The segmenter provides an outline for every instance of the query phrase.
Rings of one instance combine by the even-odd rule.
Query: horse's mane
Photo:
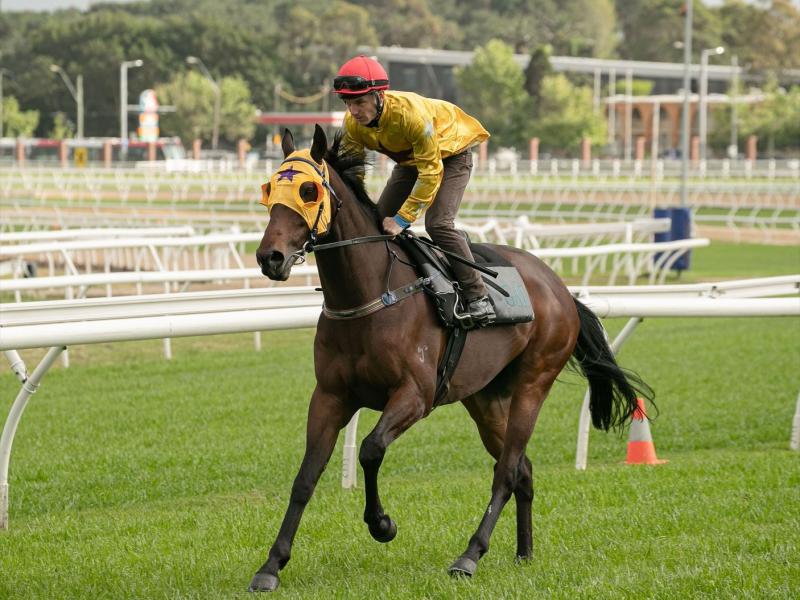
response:
[[[364,179],[367,162],[365,154],[342,144],[343,133],[340,129],[335,135],[333,143],[326,153],[324,160],[338,173],[340,177],[353,193],[360,205],[364,208],[378,221],[377,207],[370,197],[365,186]]]

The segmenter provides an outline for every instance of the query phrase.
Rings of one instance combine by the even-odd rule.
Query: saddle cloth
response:
[[[532,321],[534,317],[532,305],[523,281],[516,268],[499,254],[488,244],[469,244],[476,263],[498,272],[498,278],[485,274],[481,274],[497,316],[492,325],[521,323]],[[425,286],[425,291],[434,298],[440,319],[445,327],[464,327],[463,322],[458,319],[456,313],[460,314],[465,312],[465,303],[461,297],[458,283],[453,276],[448,258],[414,237],[404,239],[401,243],[415,264],[419,275],[430,279],[430,283]]]

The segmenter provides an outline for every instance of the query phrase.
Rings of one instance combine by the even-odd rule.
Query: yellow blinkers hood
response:
[[[319,235],[327,233],[331,220],[331,210],[330,193],[327,186],[328,178],[328,165],[323,162],[320,166],[311,156],[309,149],[292,152],[283,162],[267,183],[261,185],[262,197],[260,203],[270,211],[275,204],[283,204],[304,218],[310,229]],[[317,199],[312,202],[305,202],[300,195],[300,186],[308,182],[314,183],[317,188]]]

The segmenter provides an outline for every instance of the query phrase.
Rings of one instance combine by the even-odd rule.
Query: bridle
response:
[[[306,254],[347,246],[389,240],[394,239],[395,235],[384,235],[366,236],[324,244],[317,244],[317,240],[328,235],[332,229],[342,206],[342,201],[338,196],[323,172],[315,162],[301,157],[290,157],[281,162],[281,166],[287,162],[302,162],[311,166],[320,178],[322,184],[328,191],[335,202],[335,210],[332,215],[330,223],[326,232],[320,236],[318,232],[319,221],[324,209],[324,202],[321,202],[313,225],[309,232],[307,239],[301,248],[291,255],[296,258],[295,262],[301,264],[305,261]]]
[[[331,216],[331,220],[325,233],[320,236],[317,231],[320,218],[324,208],[324,200],[320,205],[315,221],[303,246],[290,256],[296,258],[293,264],[305,262],[306,254],[366,243],[385,242],[390,259],[385,280],[386,291],[379,298],[357,307],[349,309],[330,309],[323,304],[323,313],[329,318],[336,320],[348,320],[362,317],[397,303],[402,300],[423,290],[425,286],[430,284],[431,278],[419,277],[414,281],[393,290],[388,289],[389,282],[393,266],[396,260],[414,267],[402,259],[388,246],[388,242],[397,239],[395,235],[377,235],[365,236],[321,244],[317,244],[318,239],[330,234],[343,203],[326,177],[323,170],[313,161],[301,157],[285,158],[281,164],[293,161],[303,162],[311,166],[320,178],[322,184],[329,192],[335,203],[335,211]],[[441,251],[455,259],[468,264],[497,278],[497,273],[452,253],[438,248]],[[437,247],[422,238],[416,238],[424,243]],[[402,232],[399,236],[412,236],[407,232]]]
[[[338,320],[346,320],[362,317],[394,304],[409,296],[422,291],[424,284],[428,284],[428,279],[421,277],[410,283],[393,290],[388,290],[388,284],[394,262],[398,260],[405,262],[393,251],[388,246],[388,242],[394,239],[395,235],[375,235],[365,236],[321,244],[317,243],[320,238],[328,235],[332,230],[343,203],[318,164],[311,160],[301,157],[287,157],[281,164],[297,161],[308,164],[315,172],[335,203],[330,222],[326,231],[321,236],[318,231],[319,222],[324,209],[324,200],[320,205],[312,227],[309,231],[308,236],[301,248],[293,253],[289,258],[294,258],[293,264],[301,264],[306,261],[306,254],[366,243],[385,242],[391,258],[386,277],[386,292],[376,299],[363,305],[350,309],[337,310],[328,308],[323,305],[323,313],[330,318]]]

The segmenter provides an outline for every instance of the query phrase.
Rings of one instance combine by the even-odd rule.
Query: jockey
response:
[[[385,70],[377,61],[362,55],[347,61],[339,70],[333,84],[333,90],[346,104],[343,145],[357,152],[368,148],[390,157],[396,164],[377,205],[383,229],[387,234],[398,235],[425,212],[425,229],[433,241],[443,249],[474,261],[466,239],[454,229],[454,220],[470,177],[472,166],[472,147],[488,139],[490,135],[477,120],[449,102],[427,98],[411,92],[388,91],[389,81]],[[463,294],[467,311],[474,321],[483,326],[497,318],[479,273],[468,265],[455,261],[450,262]]]

